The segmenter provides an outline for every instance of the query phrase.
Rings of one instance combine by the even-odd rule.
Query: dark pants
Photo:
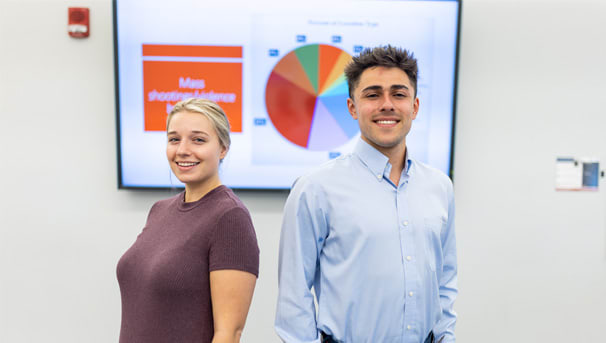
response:
[[[328,335],[323,332],[320,334],[322,335],[322,339],[321,342],[324,343],[339,343],[333,339],[332,336]],[[434,343],[435,341],[434,335],[433,332],[430,332],[430,333],[426,339],[425,339],[424,343]]]

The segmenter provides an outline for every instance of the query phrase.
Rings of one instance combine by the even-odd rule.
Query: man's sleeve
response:
[[[314,296],[310,290],[316,276],[316,271],[319,267],[319,256],[327,230],[322,208],[317,199],[323,198],[313,191],[313,186],[301,181],[296,183],[286,202],[284,213],[280,242],[278,279],[279,287],[275,325],[276,332],[283,341],[289,343],[320,343],[320,337],[316,322],[316,311],[314,301]]]
[[[442,315],[440,320],[434,328],[434,332],[437,342],[442,338],[441,343],[452,343],[456,340],[454,332],[457,316],[453,308],[454,302],[458,293],[457,282],[457,257],[456,253],[455,220],[454,194],[452,184],[448,181],[448,219],[444,231],[442,232],[441,239],[443,255],[443,268],[439,278],[439,288],[440,302],[442,310]]]

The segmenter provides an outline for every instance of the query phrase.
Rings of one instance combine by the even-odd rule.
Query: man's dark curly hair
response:
[[[348,64],[345,69],[345,75],[348,81],[349,95],[353,100],[353,92],[359,82],[361,74],[367,69],[375,67],[398,68],[406,73],[414,89],[415,98],[417,93],[417,86],[418,70],[417,61],[412,52],[404,49],[388,45],[378,47],[365,49]]]

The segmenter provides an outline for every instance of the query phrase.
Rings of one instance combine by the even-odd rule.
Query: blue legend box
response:
[[[339,152],[329,152],[329,159],[333,159],[338,157],[342,154]]]
[[[332,36],[332,42],[335,43],[341,43],[342,39],[343,38],[339,35],[336,35]]]
[[[299,42],[306,42],[306,36],[304,35],[297,35],[296,37],[296,41]]]
[[[257,126],[265,126],[266,124],[266,118],[255,118],[254,121],[254,125]]]
[[[279,50],[277,49],[270,49],[269,52],[269,56],[274,57],[279,55]]]
[[[359,53],[363,51],[363,46],[359,45],[355,45],[354,47],[354,51],[355,53]]]

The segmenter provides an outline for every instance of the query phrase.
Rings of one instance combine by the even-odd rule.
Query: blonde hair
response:
[[[212,124],[218,136],[220,144],[228,151],[231,143],[230,134],[230,125],[226,115],[222,108],[217,104],[211,100],[196,98],[190,98],[181,101],[176,104],[168,115],[166,127],[168,131],[169,124],[173,116],[177,113],[185,111],[204,115]]]

